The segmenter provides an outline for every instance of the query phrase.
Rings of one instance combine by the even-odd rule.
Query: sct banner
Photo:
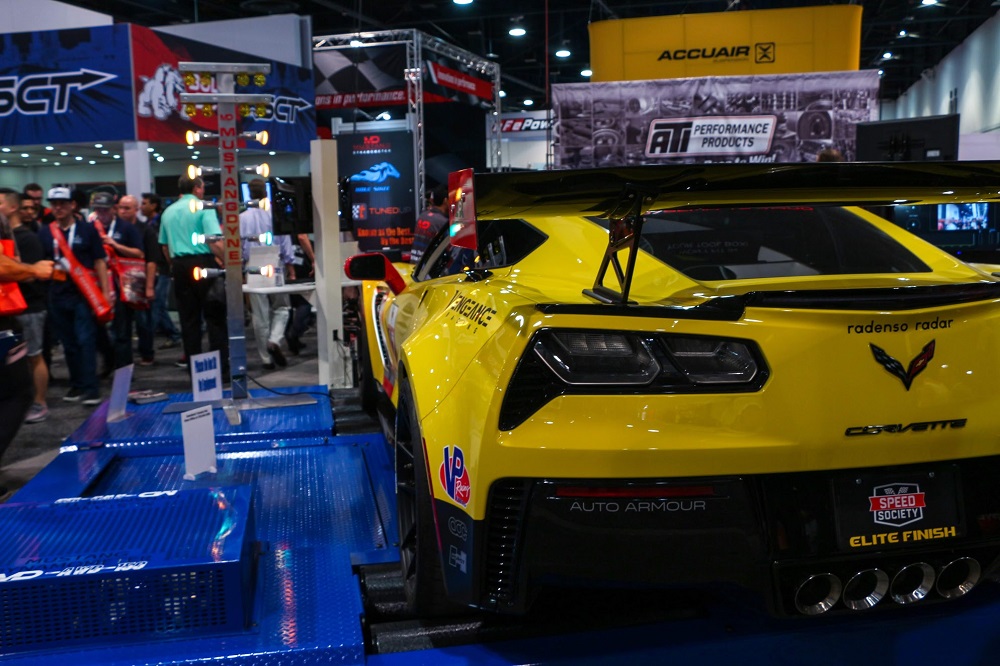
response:
[[[131,92],[128,25],[115,25],[71,30],[0,34],[0,145],[23,145],[68,142],[83,142],[135,139],[135,130]]]
[[[259,62],[263,60],[241,53],[137,26],[130,26],[132,33],[132,60],[134,67],[135,104],[139,141],[183,143],[186,130],[218,131],[218,121],[209,105],[195,105],[192,110],[180,103],[180,93],[218,93],[213,79],[202,81],[198,76],[190,86],[177,68],[179,62]],[[273,103],[266,105],[249,105],[241,112],[240,131],[268,131],[270,137],[267,149],[309,153],[309,141],[315,138],[316,121],[312,75],[308,69],[274,61],[270,62],[271,68],[263,86],[235,86],[238,93],[274,95]],[[249,143],[247,148],[260,148],[258,144]]]
[[[853,160],[856,152],[856,124],[878,119],[878,73],[870,70],[814,74],[743,76],[552,85],[556,124],[555,163],[560,169],[671,163],[753,163],[814,161],[821,150],[839,149],[847,161]]]
[[[416,212],[414,208],[413,141],[412,133],[403,130],[377,133],[338,134],[338,173],[347,178],[352,198],[352,218],[355,237],[361,252],[388,250],[408,251],[412,244]]]

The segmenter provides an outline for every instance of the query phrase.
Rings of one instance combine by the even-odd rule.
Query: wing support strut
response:
[[[642,230],[644,208],[654,201],[657,189],[634,183],[627,183],[617,203],[607,214],[609,221],[609,241],[592,289],[584,289],[584,294],[604,303],[625,305],[630,303],[628,297],[634,272]],[[613,269],[617,283],[617,289],[605,284],[609,268]],[[626,250],[628,254],[624,271],[619,256]]]

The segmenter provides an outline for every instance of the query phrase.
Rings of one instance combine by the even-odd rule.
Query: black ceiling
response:
[[[154,27],[168,24],[218,20],[282,13],[311,14],[314,35],[338,35],[361,31],[415,28],[481,56],[493,58],[500,64],[508,108],[518,106],[524,97],[532,97],[538,106],[546,105],[548,84],[586,81],[579,72],[589,63],[587,23],[603,19],[778,8],[828,4],[801,0],[669,0],[654,2],[635,0],[477,0],[462,6],[450,0],[215,0],[78,0],[68,3],[111,15],[117,21]],[[940,0],[937,5],[923,6],[920,0],[864,0],[860,68],[884,69],[881,97],[895,99],[999,9],[1000,0]],[[516,17],[522,20],[528,32],[525,37],[513,38],[506,33]],[[554,51],[565,45],[573,52],[569,58],[555,58]],[[882,54],[891,50],[893,59],[883,61]]]

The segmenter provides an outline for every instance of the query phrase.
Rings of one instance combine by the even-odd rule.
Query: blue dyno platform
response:
[[[623,628],[580,632],[373,656],[365,655],[364,608],[354,565],[396,561],[392,458],[381,434],[334,436],[335,420],[324,387],[285,390],[317,393],[317,404],[244,412],[241,426],[230,426],[217,410],[218,472],[185,482],[178,414],[162,415],[163,402],[131,409],[126,422],[105,426],[103,407],[71,436],[64,451],[0,510],[4,541],[0,554],[0,636],[20,636],[26,621],[41,618],[51,624],[41,650],[0,645],[0,664],[60,665],[205,664],[445,664],[834,664],[995,664],[1000,662],[1000,596],[994,584],[984,584],[966,599],[894,613],[778,621],[720,597],[693,615]],[[245,605],[251,621],[237,628],[230,613],[211,632],[179,622],[186,607],[209,598],[188,572],[170,573],[170,565],[203,570],[202,563],[231,566],[230,577],[244,575],[247,558],[256,558],[255,581],[244,582],[236,603]],[[157,636],[113,635],[136,602],[125,597],[148,586],[144,573],[184,583],[165,602],[143,607],[159,621],[172,618]],[[73,585],[90,585],[88,602],[107,638],[96,642],[71,630],[80,624],[78,605],[45,599],[46,589],[26,586],[44,575],[13,575],[18,571],[43,571],[41,564],[52,565],[45,575]],[[169,558],[152,551],[168,546],[184,556]],[[82,530],[77,541],[59,540],[75,528]],[[148,565],[120,568],[121,561]],[[101,553],[102,539],[113,539]],[[42,602],[41,612],[28,606]]]

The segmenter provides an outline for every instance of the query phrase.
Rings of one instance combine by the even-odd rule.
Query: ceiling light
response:
[[[108,153],[110,152],[106,149],[102,150],[101,149],[101,154],[104,155],[110,154]]]
[[[938,4],[938,0],[921,0],[921,5],[926,6],[930,6]]]
[[[586,68],[582,70],[581,69],[580,75],[586,77],[590,77],[594,74],[590,68]]]
[[[526,31],[521,24],[523,18],[522,16],[518,16],[511,19],[512,25],[508,32],[510,36],[519,37],[526,35]]]
[[[883,77],[885,73],[884,70],[885,69],[879,69],[878,72],[879,77]]]
[[[93,145],[95,146],[93,147],[100,149],[98,148],[103,148],[103,144],[97,143]]]
[[[61,164],[61,163],[57,161],[57,162],[52,163],[56,166],[60,166]]]
[[[566,58],[570,57],[571,53],[567,48],[561,48],[555,52],[556,57],[562,58]]]
[[[498,94],[499,97],[502,98],[506,97],[506,93],[504,90],[500,90]]]
[[[276,151],[269,151],[269,153],[267,153],[271,156],[275,156],[276,155]]]
[[[898,36],[900,37],[904,37],[907,35],[907,31],[905,30],[901,30],[898,32]]]
[[[6,159],[0,159],[0,164],[7,164],[8,162],[8,160]]]
[[[114,154],[113,157],[115,159],[120,159],[120,155],[118,154]]]
[[[91,160],[90,159],[89,164],[93,165],[97,163],[96,162],[95,160]]]
[[[81,156],[76,156],[73,158],[77,161],[82,161],[83,159],[83,157]]]
[[[891,51],[887,51],[882,54],[882,58],[883,60],[887,60],[892,59],[893,55]]]
[[[46,145],[45,150],[50,151],[54,150],[54,147],[52,146],[47,146]]]
[[[147,152],[149,153],[153,153],[155,149],[151,147],[147,147]]]
[[[524,106],[530,106],[534,104],[534,103],[533,99],[529,98],[525,98],[523,102]]]
[[[3,153],[8,153],[12,150],[8,147],[3,147],[0,151],[5,152]]]
[[[352,39],[350,42],[350,46],[356,48],[363,46],[363,42],[357,39]]]
[[[466,5],[471,4],[473,0],[453,0],[454,4],[461,5]]]
[[[27,153],[22,153],[19,155],[23,158],[27,158],[31,156]]]
[[[46,163],[48,162],[48,159],[46,158],[41,158],[41,162]]]
[[[59,155],[64,156],[68,156],[68,152],[64,151],[63,151],[59,153],[61,154]]]

